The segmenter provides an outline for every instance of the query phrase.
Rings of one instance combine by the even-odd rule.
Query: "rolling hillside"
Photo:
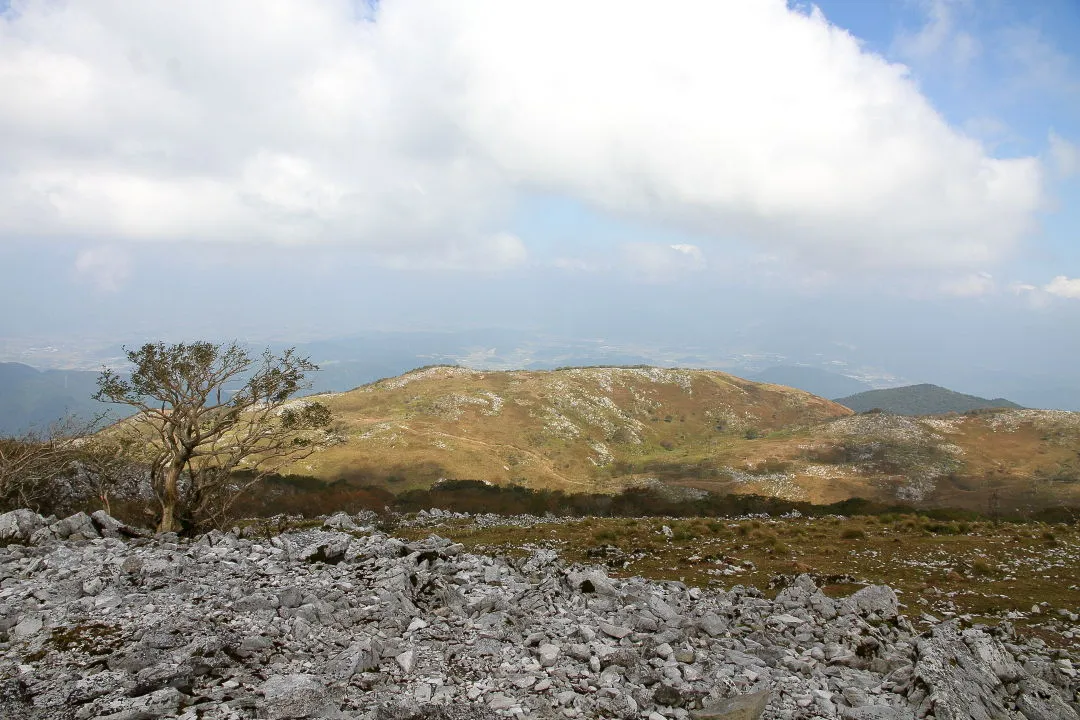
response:
[[[1022,406],[1002,398],[988,399],[956,392],[929,383],[902,387],[867,391],[836,399],[837,402],[857,412],[865,412],[873,409],[877,409],[896,414],[912,416],[970,412],[974,410],[997,408],[1018,409]]]
[[[999,508],[1037,508],[1060,504],[1080,505],[1080,414],[1058,411],[1008,410],[944,418],[914,418],[886,414],[854,415],[848,408],[799,390],[747,381],[721,372],[642,368],[587,368],[552,371],[483,372],[454,367],[425,368],[348,392],[318,396],[337,412],[343,442],[326,448],[291,470],[328,481],[343,479],[382,486],[396,492],[430,485],[444,477],[572,491],[615,491],[632,485],[662,483],[701,490],[760,494],[823,503],[857,497],[930,506],[957,506],[989,511]]]
[[[589,368],[552,371],[483,372],[454,367],[432,367],[342,393],[321,396],[344,420],[349,441],[319,454],[309,471],[323,477],[377,477],[399,487],[422,486],[445,476],[568,489],[619,488],[639,469],[680,457],[687,447],[699,454],[720,452],[736,440],[789,427],[818,423],[829,418],[849,415],[851,411],[827,400],[791,388],[753,383],[720,372],[638,368]]]

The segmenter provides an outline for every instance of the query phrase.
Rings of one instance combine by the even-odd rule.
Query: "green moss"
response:
[[[91,624],[57,628],[53,630],[49,642],[57,650],[63,652],[75,651],[94,656],[98,656],[112,654],[120,644],[120,629],[114,626],[98,623]]]

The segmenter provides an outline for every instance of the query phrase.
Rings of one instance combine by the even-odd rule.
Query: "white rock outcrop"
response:
[[[809,576],[800,576],[772,601],[751,587],[709,592],[670,582],[609,578],[601,568],[565,567],[550,550],[521,559],[478,556],[437,535],[415,544],[365,530],[367,518],[330,517],[326,529],[291,531],[261,539],[214,532],[189,540],[170,535],[143,537],[101,517],[54,522],[0,514],[0,528],[20,528],[18,537],[38,544],[0,546],[0,717],[34,720],[213,720],[319,718],[370,720],[485,720],[491,718],[807,719],[904,720],[916,718],[1062,720],[1077,719],[1076,670],[1042,646],[1019,642],[1007,629],[946,622],[921,635],[906,621],[891,589],[874,585],[837,601],[822,594]]]

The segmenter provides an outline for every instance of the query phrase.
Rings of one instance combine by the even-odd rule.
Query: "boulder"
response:
[[[150,534],[146,531],[131,527],[110,516],[103,510],[97,510],[90,515],[90,519],[95,528],[102,537],[119,539],[126,538],[144,537]]]
[[[690,717],[694,720],[757,720],[763,713],[769,700],[769,693],[766,689],[757,692],[740,695],[722,700],[703,709],[690,711]]]
[[[52,541],[70,540],[75,541],[87,540],[101,537],[100,533],[89,515],[84,512],[80,512],[57,521],[34,532],[30,540],[35,544],[40,544]]]
[[[28,543],[35,532],[46,526],[46,522],[43,517],[28,509],[22,508],[0,514],[0,543],[9,542]]]
[[[263,696],[258,705],[263,717],[269,720],[290,720],[304,718],[321,717],[328,709],[330,701],[326,687],[320,678],[315,675],[298,673],[286,675],[272,675],[258,688]]]
[[[899,613],[899,603],[896,594],[890,587],[882,585],[872,585],[863,588],[841,602],[842,611],[846,614],[856,613],[865,616],[875,616],[882,620],[891,620],[896,618]]]

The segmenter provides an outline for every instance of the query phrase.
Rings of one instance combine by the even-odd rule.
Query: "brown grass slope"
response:
[[[473,479],[568,491],[615,491],[628,486],[656,481],[718,492],[753,493],[827,503],[852,497],[965,507],[986,511],[1080,502],[1080,414],[1047,411],[1015,410],[959,416],[915,418],[878,414],[857,416],[843,406],[796,389],[747,381],[721,372],[654,368],[583,368],[536,372],[484,372],[455,367],[425,368],[347,392],[320,396],[342,419],[345,443],[327,448],[291,470],[327,480],[352,479],[399,491],[428,486],[440,478]]]
[[[426,485],[442,476],[572,490],[617,489],[635,476],[691,456],[697,462],[750,434],[765,433],[851,414],[846,408],[796,389],[749,382],[721,372],[643,368],[586,368],[539,372],[483,372],[453,367],[436,367],[419,370],[350,391],[320,397],[345,421],[347,443],[327,449],[294,471],[311,473],[323,478],[368,477],[402,487]]]

